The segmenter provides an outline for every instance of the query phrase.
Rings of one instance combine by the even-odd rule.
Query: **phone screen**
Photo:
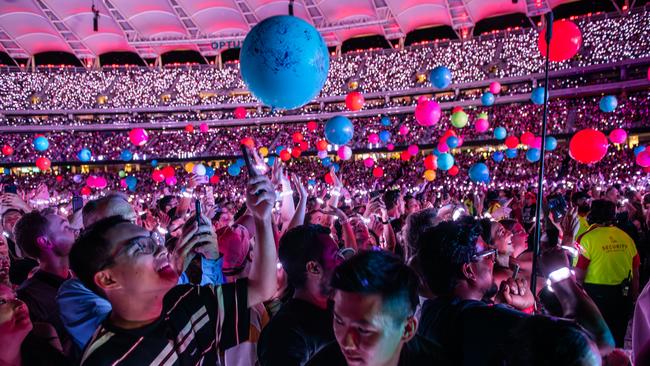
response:
[[[240,147],[246,166],[248,170],[249,176],[253,177],[258,175],[257,171],[252,163],[249,151],[248,152],[248,147],[242,144]]]

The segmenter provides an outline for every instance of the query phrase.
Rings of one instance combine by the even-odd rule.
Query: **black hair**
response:
[[[385,313],[390,313],[397,324],[401,323],[409,316],[413,315],[419,302],[418,293],[419,280],[417,274],[394,254],[385,251],[371,250],[358,253],[338,266],[335,270],[331,282],[332,288],[346,292],[371,295],[380,295],[382,299],[382,308]]]
[[[480,219],[478,223],[479,223],[481,231],[480,234],[483,239],[485,243],[492,244],[492,220],[488,218],[482,218],[484,219]]]
[[[130,221],[126,220],[120,216],[116,215],[98,221],[82,232],[73,245],[69,256],[70,266],[79,279],[87,288],[100,295],[104,296],[103,292],[95,285],[94,280],[95,274],[110,264],[109,261],[112,249],[109,241],[105,236],[107,231],[117,225],[123,223],[130,223]]]
[[[471,262],[472,258],[476,253],[476,243],[481,232],[480,224],[474,218],[467,216],[457,221],[445,221],[427,230],[421,234],[418,241],[419,251],[416,258],[421,265],[422,274],[430,290],[437,295],[450,295],[456,287],[462,265]]]
[[[330,234],[330,230],[324,226],[312,224],[305,224],[293,228],[289,230],[281,237],[279,245],[278,254],[279,259],[287,275],[288,284],[297,289],[304,288],[306,281],[306,266],[308,262],[313,261],[323,265],[323,260],[324,242],[318,236]]]
[[[590,212],[588,216],[588,220],[589,224],[593,224],[606,225],[612,224],[615,220],[616,216],[616,207],[614,203],[608,200],[600,199],[592,201],[591,208]]]
[[[159,199],[157,203],[157,207],[159,210],[164,212],[166,206],[171,202],[174,197],[175,196],[170,195],[166,195]]]
[[[385,205],[387,210],[391,210],[392,209],[397,205],[399,198],[400,194],[400,190],[388,190],[384,193],[383,197]]]
[[[14,230],[15,242],[28,256],[34,259],[38,259],[40,255],[40,250],[37,244],[38,237],[45,235],[47,230],[48,222],[44,213],[35,210],[22,216],[16,223]]]

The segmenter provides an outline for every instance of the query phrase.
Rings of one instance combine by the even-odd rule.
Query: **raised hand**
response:
[[[274,206],[276,197],[274,188],[269,178],[263,175],[253,177],[249,180],[246,194],[247,194],[246,204],[253,217],[258,220],[270,220],[273,206]]]

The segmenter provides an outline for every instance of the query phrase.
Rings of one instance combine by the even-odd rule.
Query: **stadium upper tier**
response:
[[[3,72],[0,76],[0,109],[7,111],[100,109],[254,103],[256,98],[247,93],[236,64],[221,68],[210,66],[195,68],[119,68],[88,71],[50,69],[33,72]],[[365,93],[374,93],[431,87],[419,77],[438,65],[446,65],[453,72],[453,83],[457,84],[535,74],[542,70],[543,60],[537,48],[537,29],[521,29],[513,31],[505,31],[494,35],[477,37],[463,42],[453,41],[414,46],[401,49],[355,53],[332,58],[328,79],[319,98],[345,95],[350,81],[357,81],[359,90]],[[573,60],[551,64],[551,70],[564,70],[637,59],[650,58],[650,10],[637,9],[628,15],[603,14],[574,19],[583,34],[583,44],[579,53]]]

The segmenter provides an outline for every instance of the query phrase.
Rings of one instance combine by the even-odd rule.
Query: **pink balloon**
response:
[[[476,132],[482,133],[487,131],[489,128],[489,122],[485,119],[477,119],[475,123],[475,128]]]
[[[127,179],[124,178],[120,179],[120,186],[123,188],[127,188],[127,185],[126,180]]]
[[[463,137],[459,136],[457,138],[458,140],[457,147],[461,147],[462,146],[464,141]]]
[[[368,168],[370,168],[374,166],[375,162],[373,158],[369,157],[365,159],[364,160],[364,166]]]
[[[417,122],[422,126],[432,126],[440,120],[441,116],[441,110],[440,106],[436,101],[432,100],[419,100],[415,110],[415,117]]]
[[[530,147],[540,149],[541,147],[542,142],[542,138],[538,136],[536,136],[533,141]]]
[[[638,165],[645,168],[650,166],[650,153],[646,150],[645,150],[641,152],[636,156],[636,161]]]
[[[169,177],[165,178],[165,183],[170,186],[176,185],[177,183],[177,178],[174,176]]]
[[[202,123],[201,125],[200,123],[200,132],[203,133],[207,133],[209,131],[209,127],[206,123]]]
[[[438,143],[437,147],[440,152],[444,153],[448,151],[449,151],[449,146],[444,142],[442,141]]]
[[[368,142],[372,144],[380,143],[379,142],[379,138],[378,134],[374,133],[372,133],[368,135]]]
[[[350,147],[346,146],[341,146],[338,150],[338,156],[343,160],[347,160],[351,158],[352,156],[352,150]]]
[[[85,184],[91,188],[96,188],[97,181],[97,177],[93,175],[89,175]]]
[[[101,189],[106,188],[107,184],[107,182],[105,178],[103,177],[97,177],[95,182],[96,184],[96,188],[100,188]]]
[[[143,146],[148,140],[148,135],[146,131],[144,129],[140,128],[135,128],[131,130],[129,134],[129,138],[132,143],[137,146]]]
[[[390,143],[386,145],[388,146],[387,147],[388,151],[393,151],[394,149],[394,144]]]
[[[407,135],[410,131],[408,127],[409,126],[403,125],[399,127],[399,134],[405,136],[403,135]]]
[[[494,81],[490,83],[489,88],[490,92],[496,95],[497,94],[499,94],[501,90],[501,85],[499,82],[495,81]]]
[[[407,149],[410,155],[414,156],[418,154],[419,150],[419,147],[417,145],[413,144],[414,145],[410,145]]]
[[[627,134],[625,130],[620,128],[619,128],[612,130],[609,135],[609,138],[611,142],[616,144],[620,144],[624,143],[627,138]]]

